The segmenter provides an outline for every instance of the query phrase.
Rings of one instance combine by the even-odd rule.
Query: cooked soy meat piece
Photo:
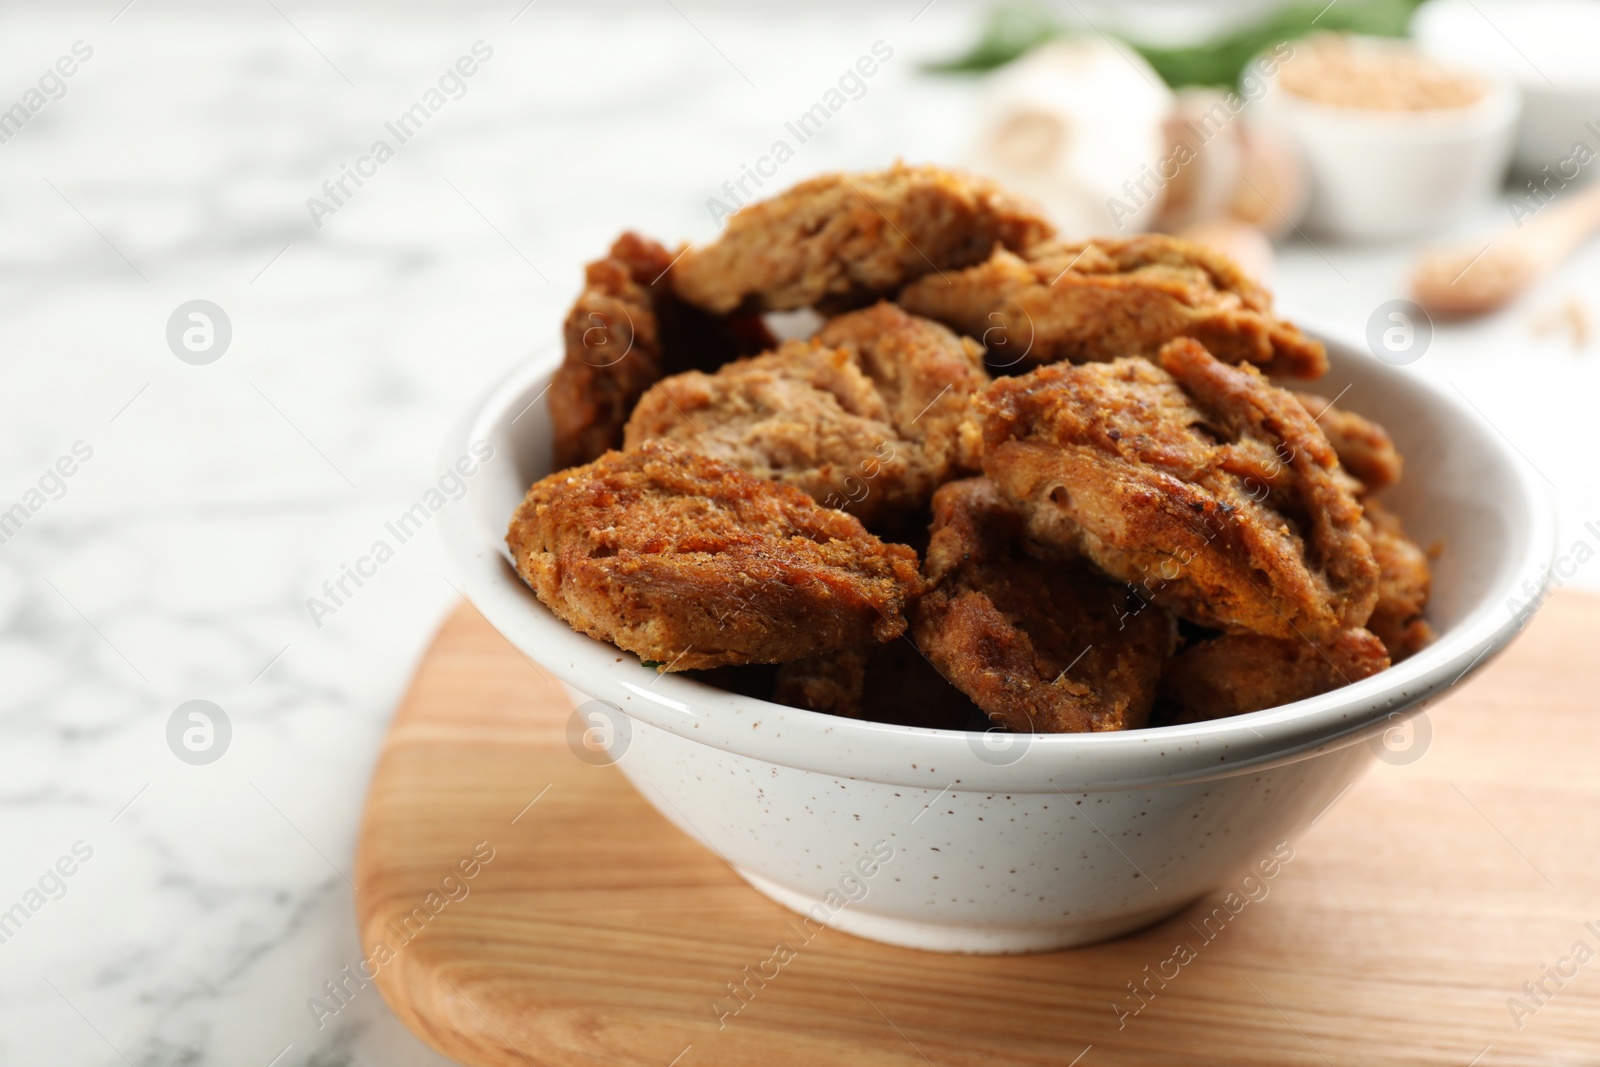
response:
[[[929,589],[915,609],[914,640],[944,676],[971,698],[992,720],[1015,732],[1078,732],[1140,728],[1146,724],[1155,700],[1157,681],[1177,639],[1173,619],[1162,609],[1130,597],[1125,587],[1104,578],[1083,559],[1041,558],[1027,551],[1023,515],[984,477],[946,484],[935,496],[933,531],[923,571]]]
[[[798,490],[751,476],[738,468],[665,441],[653,441],[627,452],[609,452],[590,464],[550,475],[531,486],[506,535],[519,573],[549,609],[580,632],[612,643],[670,671],[791,660],[897,638],[907,627],[906,612],[922,590],[913,549],[880,541],[849,515],[822,507]]]
[[[1271,295],[1223,255],[1207,247],[1163,235],[1149,234],[1127,239],[1098,239],[1077,244],[1037,244],[1023,253],[999,248],[985,262],[961,271],[926,276],[905,287],[898,300],[905,308],[982,339],[990,351],[990,366],[1020,372],[1048,363],[1103,361],[1134,355],[1153,357],[1164,344],[1178,337],[1194,337],[1223,362],[1255,364],[1271,375],[1318,378],[1328,369],[1324,347],[1272,313]]]
[[[1359,504],[1325,436],[1293,395],[1273,385],[1253,367],[1223,364],[1190,338],[1164,345],[1159,364],[1137,357],[1102,363],[1048,365],[1023,376],[999,379],[973,402],[983,422],[986,473],[1024,513],[1032,540],[1089,558],[1103,571],[1185,619],[1217,629],[1323,641],[1367,622],[1377,598],[1379,573]]]
[[[686,301],[719,315],[747,305],[763,310],[786,310],[820,305],[858,305],[893,293],[912,278],[971,265],[987,258],[997,244],[1018,250],[1053,237],[1054,229],[1038,206],[986,179],[931,166],[897,164],[886,170],[854,174],[834,173],[813,178],[771,198],[749,204],[733,215],[715,241],[687,252],[674,270],[675,289]]]

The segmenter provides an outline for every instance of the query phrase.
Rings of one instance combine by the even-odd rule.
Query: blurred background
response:
[[[0,1064],[442,1064],[394,1020],[370,986],[333,1018],[316,1019],[306,1002],[359,957],[349,878],[363,792],[387,719],[428,636],[458,596],[428,528],[326,614],[307,608],[446,468],[437,450],[448,424],[511,367],[557,357],[561,320],[587,262],[626,227],[672,242],[710,239],[731,207],[825,170],[937,161],[987,172],[1039,197],[1080,236],[1171,229],[1226,247],[1270,283],[1286,316],[1332,332],[1461,394],[1541,472],[1561,506],[1565,585],[1600,588],[1600,477],[1591,458],[1600,252],[1583,241],[1599,220],[1600,76],[1586,51],[1600,36],[1600,2],[1481,0],[1179,3],[987,5],[938,0],[872,3],[347,3],[109,1],[0,6],[0,841]],[[183,704],[206,700],[214,737],[185,746]]]

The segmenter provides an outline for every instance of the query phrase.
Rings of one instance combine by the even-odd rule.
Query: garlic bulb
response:
[[[1099,38],[1077,38],[1046,43],[992,76],[980,114],[980,131],[970,161],[973,167],[1040,201],[1050,210],[1065,238],[1137,233],[1147,228],[1159,212],[1165,183],[1157,169],[1169,146],[1163,125],[1173,106],[1173,95],[1153,69],[1137,54]]]
[[[1310,189],[1304,166],[1288,137],[1268,125],[1250,122],[1248,99],[1217,89],[1188,88],[1180,91],[1166,127],[1170,148],[1157,171],[1170,177],[1154,227],[1170,233],[1229,216],[1253,224],[1273,238],[1283,237],[1304,217]]]

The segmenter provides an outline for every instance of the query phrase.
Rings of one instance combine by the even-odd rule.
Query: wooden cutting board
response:
[[[426,1043],[467,1065],[813,1065],[1175,1064],[1600,1064],[1600,956],[1580,962],[1574,943],[1600,954],[1600,599],[1558,595],[1513,648],[1458,695],[1426,713],[1433,733],[1423,758],[1407,765],[1378,764],[1306,833],[1268,892],[1208,941],[1190,924],[1218,901],[1111,944],[1031,957],[953,957],[873,944],[830,929],[819,934],[737,1013],[719,1020],[712,1000],[791,935],[789,912],[749,888],[725,864],[662,820],[613,768],[580,763],[565,743],[569,701],[466,605],[441,630],[395,718],[371,784],[357,860],[357,918],[375,980],[394,1012]],[[1127,986],[1168,964],[1180,942],[1194,953],[1139,1009]]]

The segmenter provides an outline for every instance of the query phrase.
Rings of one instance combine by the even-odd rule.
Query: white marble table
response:
[[[513,363],[548,357],[580,266],[626,224],[672,240],[714,231],[705,202],[880,39],[894,58],[781,172],[783,182],[826,168],[953,157],[964,143],[972,105],[963,83],[917,77],[915,62],[963,43],[975,13],[952,4],[911,3],[751,14],[664,3],[606,10],[485,3],[457,11],[256,2],[217,6],[111,1],[0,13],[0,109],[11,105],[80,40],[92,53],[0,150],[0,508],[23,503],[28,519],[0,548],[0,1064],[422,1065],[443,1062],[403,1030],[370,987],[319,1026],[306,1002],[358,954],[349,875],[365,781],[390,710],[430,632],[454,598],[431,528],[406,544],[331,615],[314,621],[306,606],[443,472],[436,442],[465,402]],[[1590,454],[1600,355],[1529,335],[1526,308],[1472,330],[1444,329],[1412,372],[1452,380],[1557,486],[1571,542],[1600,511],[1600,480]],[[1286,306],[1359,332],[1372,308],[1400,291],[1405,252],[1301,247],[1286,251],[1277,285]],[[480,41],[493,53],[387,162],[362,162],[372,143]],[[174,708],[198,698],[223,708],[233,733],[224,758],[198,767],[177,759],[166,738]],[[215,302],[232,322],[229,348],[206,366],[178,360],[165,339],[169,315],[194,298]],[[344,164],[368,172],[316,226],[306,204]],[[1549,290],[1600,298],[1600,250],[1593,250]],[[1574,581],[1600,587],[1600,566],[1588,565]]]

